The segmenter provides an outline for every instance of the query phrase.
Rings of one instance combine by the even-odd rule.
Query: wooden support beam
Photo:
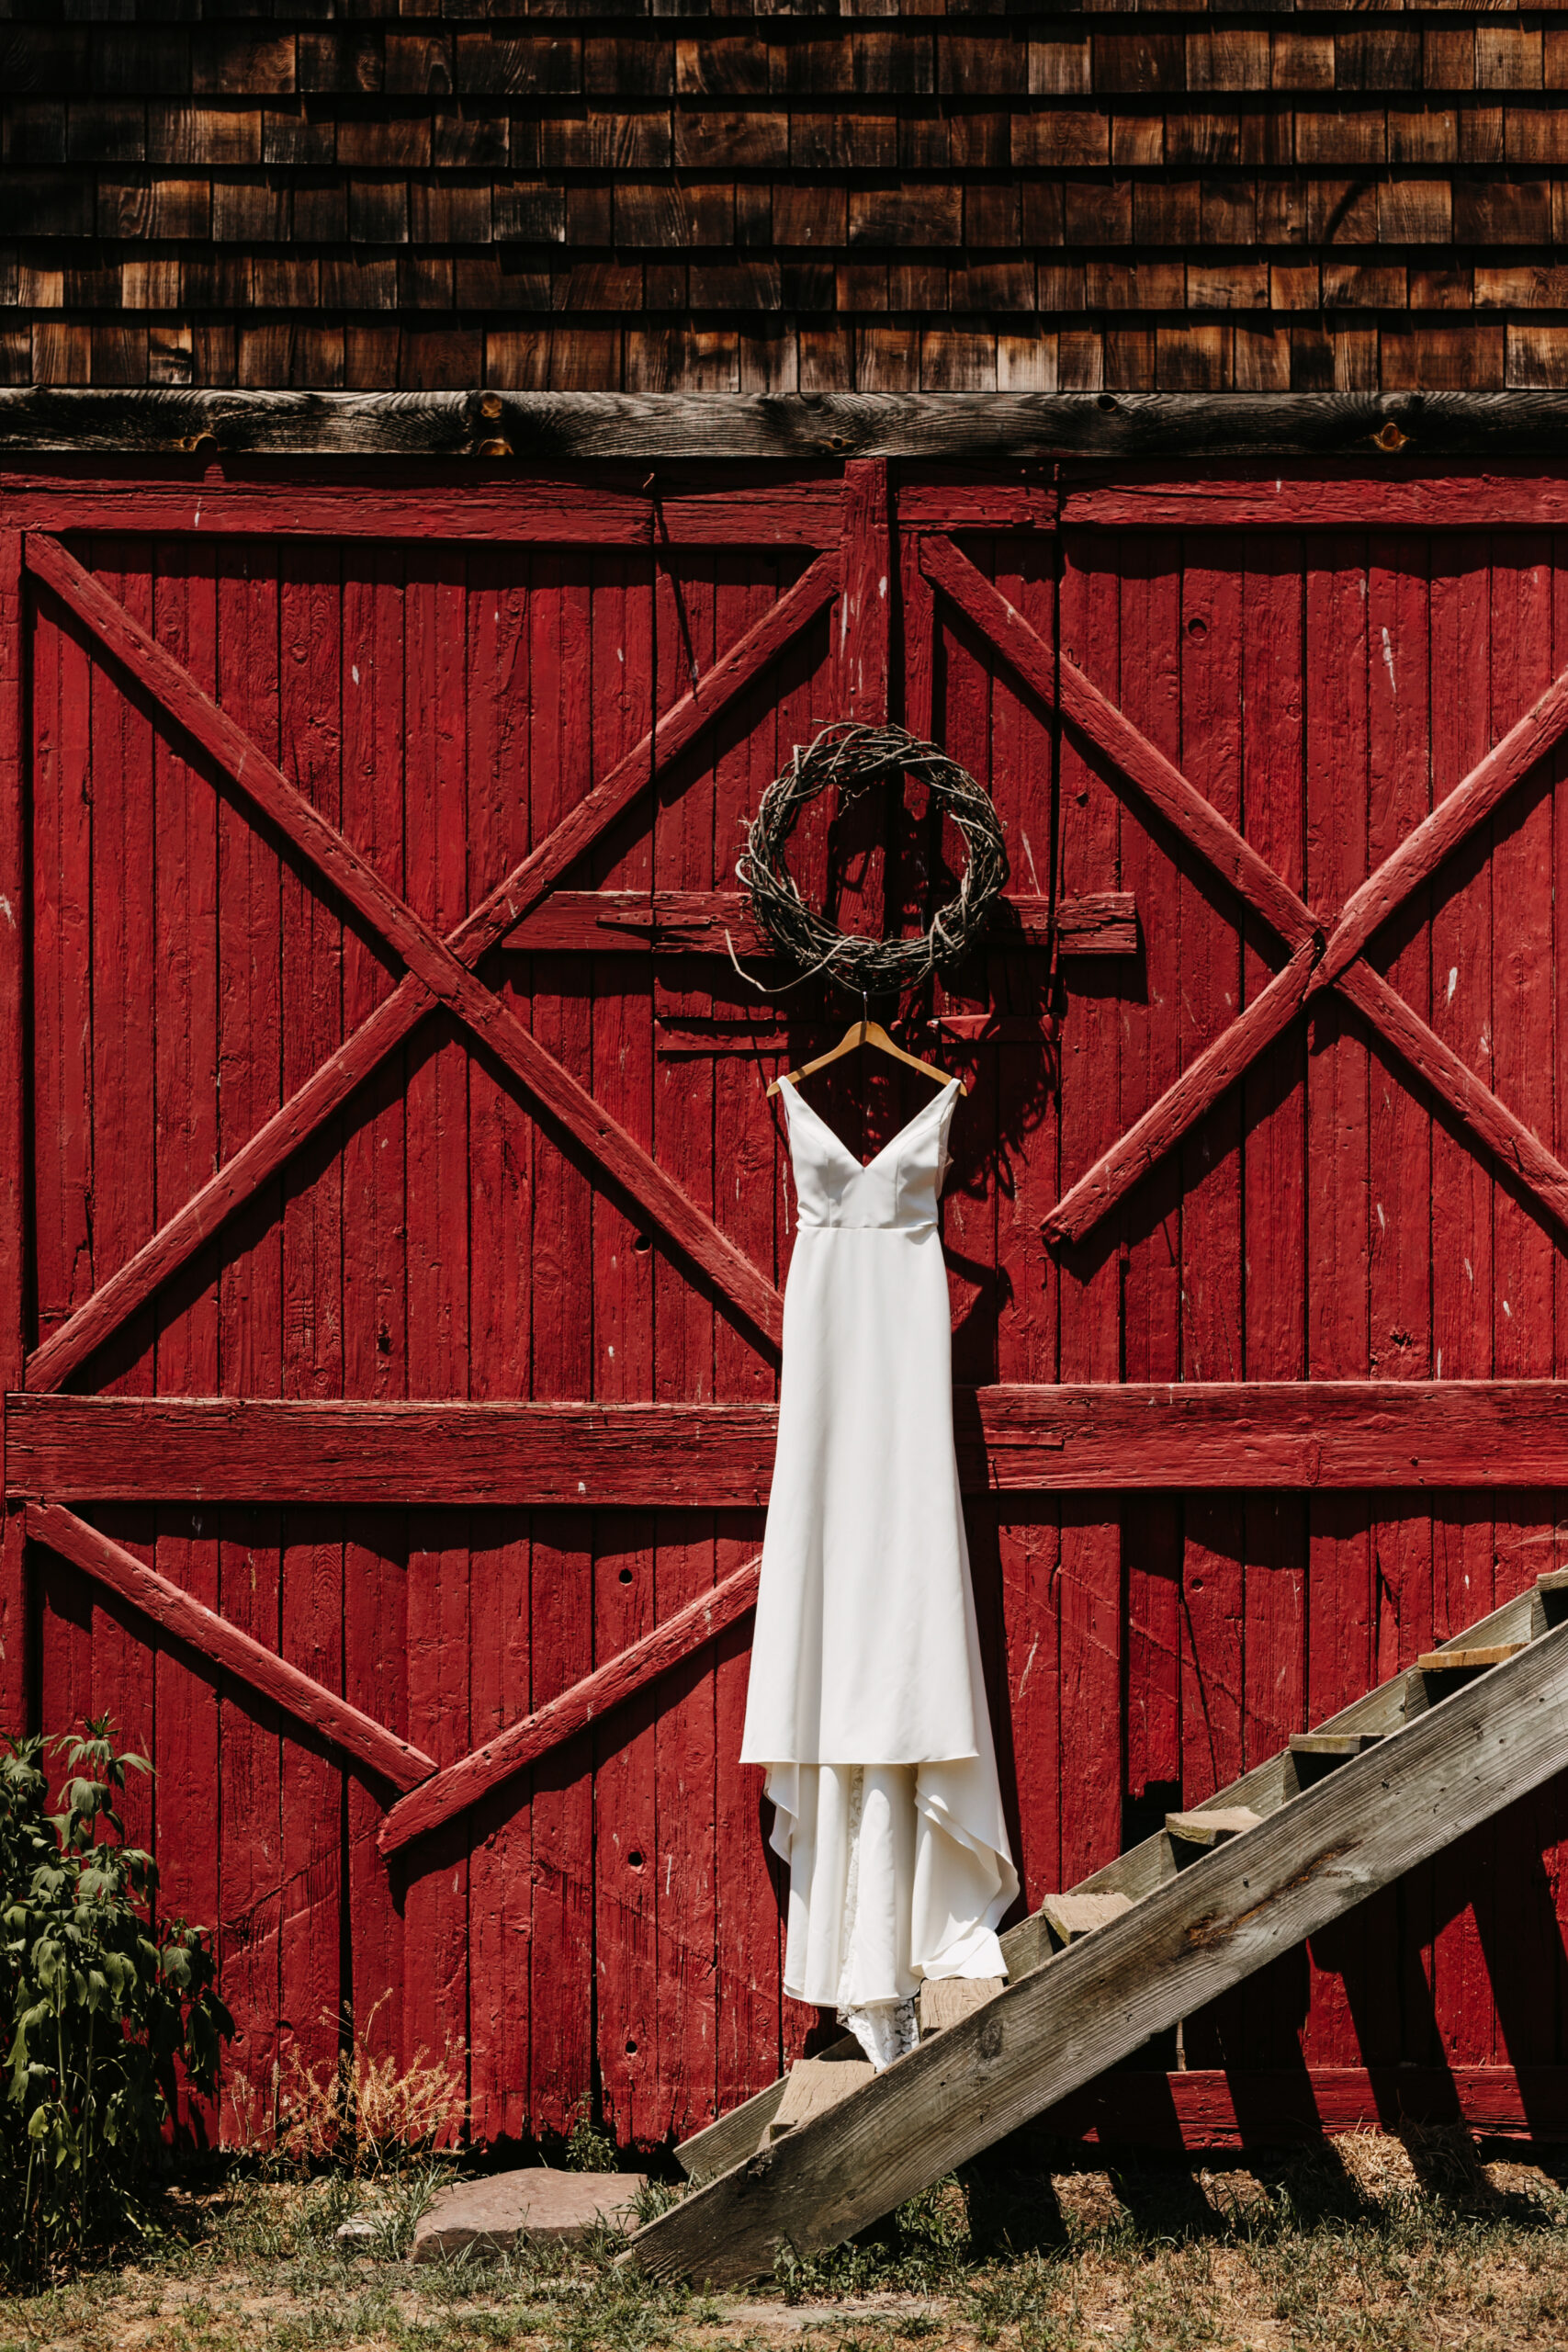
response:
[[[463,1813],[480,1798],[619,1705],[730,1625],[755,1604],[761,1557],[746,1564],[712,1590],[701,1594],[590,1676],[423,1783],[391,1809],[378,1836],[378,1849],[387,1856]]]
[[[637,2232],[625,2258],[653,2276],[736,2284],[770,2272],[781,2251],[803,2257],[846,2237],[1067,2096],[1116,2063],[1561,1770],[1568,1734],[1568,1623],[1551,1631],[1381,1744],[1144,1894],[1126,1914],[1017,1977],[995,2001],[910,2053],[829,2113],[804,2123],[756,2160],[738,2163]]]
[[[739,891],[556,891],[544,898],[505,933],[502,944],[509,953],[727,954],[726,933],[739,956],[762,958],[778,953]],[[1008,896],[998,906],[988,944],[996,950],[1055,948],[1063,956],[1129,956],[1138,952],[1136,904],[1133,892],[1103,892],[1052,902],[1042,895]]]
[[[266,1501],[329,1506],[761,1509],[771,1482],[776,1417],[772,1406],[371,1403],[39,1395],[26,1391],[7,1396],[7,1491],[14,1499]],[[954,1415],[961,1480],[970,1495],[1107,1490],[1463,1488],[1568,1485],[1568,1384],[1545,1381],[1010,1385],[955,1390]]]
[[[913,457],[982,465],[1077,456],[1097,459],[1260,459],[1275,469],[1289,457],[1379,461],[1378,435],[1393,424],[1401,435],[1400,456],[1381,461],[1396,483],[1436,457],[1559,458],[1568,426],[1568,397],[1558,391],[1359,393],[855,393],[761,395],[482,392],[365,393],[102,390],[29,386],[0,390],[0,449],[26,458],[45,450],[186,458],[194,481],[209,457],[333,455],[464,459],[478,484],[532,464],[551,468],[618,459],[750,459],[775,465],[853,456]],[[479,459],[479,448],[499,439],[509,445],[508,459]]]
[[[1357,465],[1309,471],[1260,466],[1248,469],[1213,468],[1184,477],[1094,478],[1080,468],[1063,493],[1060,519],[1066,528],[1167,532],[1200,529],[1286,532],[1500,530],[1568,527],[1568,481],[1521,465],[1452,472],[1422,470],[1385,461],[1376,468]]]
[[[224,1673],[228,1673],[398,1788],[411,1790],[438,1769],[434,1760],[229,1623],[69,1510],[49,1503],[29,1503],[25,1510],[28,1537],[49,1547]]]

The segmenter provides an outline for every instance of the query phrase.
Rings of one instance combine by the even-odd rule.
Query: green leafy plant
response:
[[[215,1963],[202,1929],[154,1917],[157,1871],[150,1854],[128,1845],[118,1804],[129,1771],[150,1772],[146,1758],[118,1751],[107,1717],[86,1724],[83,1735],[8,1741],[0,1759],[0,1996],[7,2040],[1,2097],[9,2128],[0,2132],[0,2231],[14,2271],[44,2275],[65,2258],[147,2230],[147,2195],[176,2098],[176,2066],[196,2093],[211,2091],[231,2018],[217,1994]],[[62,1757],[67,1771],[57,1813],[49,1813],[46,1762]]]

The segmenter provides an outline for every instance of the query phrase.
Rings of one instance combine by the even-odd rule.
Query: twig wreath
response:
[[[757,920],[778,947],[809,973],[827,972],[847,989],[868,996],[897,993],[922,981],[941,964],[957,962],[976,943],[1010,874],[1001,823],[990,797],[965,770],[936,746],[897,729],[836,721],[825,726],[768,787],[747,831],[746,846],[737,868]],[[784,863],[784,849],[805,805],[832,786],[842,808],[876,786],[902,785],[906,776],[916,776],[952,816],[967,849],[967,864],[956,896],[937,911],[927,932],[916,937],[884,939],[840,933],[805,901]]]

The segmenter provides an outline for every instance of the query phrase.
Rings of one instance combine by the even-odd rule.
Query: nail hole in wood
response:
[[[619,1572],[619,1582],[624,1585],[630,1584],[633,1579],[633,1572],[627,1567],[623,1567]]]

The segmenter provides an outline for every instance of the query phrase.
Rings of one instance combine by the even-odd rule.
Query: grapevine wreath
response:
[[[747,831],[746,846],[737,869],[758,921],[779,948],[808,972],[827,971],[845,988],[865,996],[896,994],[922,981],[941,964],[956,963],[976,943],[1009,875],[1001,822],[988,793],[939,747],[895,727],[835,721],[823,728],[768,787]],[[967,847],[967,864],[956,896],[938,910],[925,933],[913,937],[880,939],[838,932],[804,900],[784,861],[785,844],[806,803],[833,786],[844,808],[875,786],[902,785],[905,775],[917,776],[952,817]]]

